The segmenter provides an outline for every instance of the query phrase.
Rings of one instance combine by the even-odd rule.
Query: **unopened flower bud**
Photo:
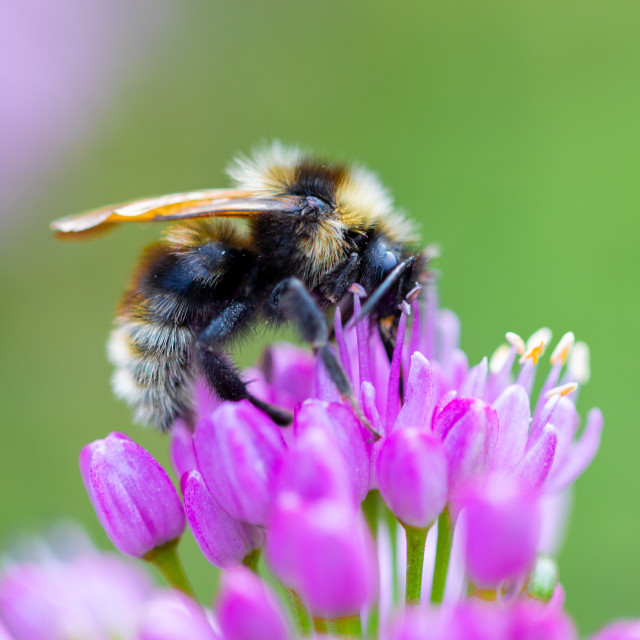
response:
[[[219,636],[214,631],[208,620],[202,607],[192,599],[175,590],[159,592],[146,606],[138,635],[136,636],[137,640],[181,640],[187,638],[191,640],[219,640]]]
[[[114,545],[124,554],[141,557],[153,549],[180,537],[185,529],[185,518],[178,495],[166,472],[147,451],[123,434],[113,433],[104,439],[95,441],[85,446],[80,453],[80,469],[85,486],[101,523]]]
[[[196,469],[183,476],[182,487],[184,499],[184,509],[190,529],[203,555],[214,565],[223,568],[240,563],[246,555],[262,545],[264,536],[260,529],[237,520],[225,512],[210,494],[200,474]]]
[[[266,557],[275,574],[286,584],[295,590],[309,606],[312,615],[333,619],[358,613],[362,607],[373,602],[378,588],[378,571],[374,544],[366,524],[360,513],[354,509],[353,505],[344,501],[325,499],[310,502],[291,492],[286,492],[280,495],[268,523],[269,534],[266,546]]]
[[[199,469],[210,492],[221,507],[236,519],[253,524],[263,524],[272,498],[270,486],[277,466],[285,450],[285,444],[278,427],[262,412],[254,407],[247,401],[235,402],[224,402],[215,410],[210,418],[203,418],[198,423],[195,436],[195,451]]]
[[[482,477],[489,470],[497,440],[499,425],[495,410],[487,403],[471,398],[454,398],[440,412],[434,424],[434,431],[441,439],[448,459],[450,497],[454,497],[458,490],[473,480]]]
[[[460,507],[466,509],[467,536],[465,553],[468,572],[472,581],[479,587],[496,587],[504,580],[518,578],[533,566],[540,530],[540,514],[535,495],[512,477],[497,473],[490,476],[484,483],[475,485],[461,494]]]
[[[293,637],[285,612],[270,588],[257,576],[243,566],[224,572],[222,577],[220,593],[215,604],[218,623],[226,640],[288,640]]]
[[[380,493],[392,512],[405,524],[413,527],[424,528],[430,525],[444,508],[447,500],[447,460],[441,443],[429,432],[422,429],[409,428],[396,430],[383,443],[377,459],[377,479]]]

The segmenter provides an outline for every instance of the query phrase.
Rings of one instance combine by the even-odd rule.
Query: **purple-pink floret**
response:
[[[147,451],[123,434],[113,432],[104,439],[95,441],[85,446],[80,453],[80,467],[82,478],[97,515],[105,531],[119,551],[125,554],[140,557],[163,544],[179,539],[185,529],[185,516],[177,493],[168,475],[160,465]]]

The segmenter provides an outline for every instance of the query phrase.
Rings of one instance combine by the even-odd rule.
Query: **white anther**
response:
[[[411,308],[409,303],[405,300],[404,300],[400,303],[399,307],[406,315],[407,317],[411,315]]]
[[[540,345],[540,343],[544,343],[544,348],[550,342],[552,335],[552,331],[546,327],[542,327],[535,332],[531,335],[527,342],[527,350]]]
[[[581,384],[585,384],[590,378],[590,353],[588,345],[583,342],[576,342],[574,346],[568,361],[567,372],[568,377],[576,381]]]
[[[502,369],[508,357],[510,350],[510,346],[502,343],[496,350],[493,354],[490,359],[489,365],[489,369],[490,373],[495,374],[499,373]]]
[[[527,359],[531,359],[534,366],[543,353],[551,338],[552,333],[550,329],[546,328],[541,328],[532,335],[527,342],[527,348],[525,352],[519,360],[520,364],[524,363]]]
[[[565,396],[575,391],[579,387],[578,383],[574,382],[569,382],[571,383],[563,384],[551,389],[545,393],[545,398],[550,398],[556,395]]]
[[[553,351],[550,360],[552,365],[558,362],[564,364],[575,342],[575,335],[570,331],[563,335],[559,342]]]
[[[506,340],[512,347],[516,348],[517,353],[520,355],[524,354],[526,348],[524,340],[517,334],[513,332],[507,332],[505,335]]]

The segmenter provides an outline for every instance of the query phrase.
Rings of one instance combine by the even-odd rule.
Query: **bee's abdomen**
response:
[[[144,322],[122,317],[117,320],[118,326],[113,330],[108,345],[109,359],[116,367],[112,380],[113,389],[117,396],[125,400],[134,410],[135,422],[154,425],[164,431],[169,429],[177,417],[184,417],[192,414],[192,388],[195,375],[195,367],[192,354],[193,334],[189,328],[170,324]]]

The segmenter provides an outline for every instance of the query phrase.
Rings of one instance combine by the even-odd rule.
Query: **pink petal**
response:
[[[554,468],[545,489],[550,492],[560,491],[568,486],[578,478],[590,464],[599,449],[603,424],[603,417],[600,409],[592,409],[588,414],[584,430],[580,438],[571,448],[563,463],[558,469]]]
[[[208,561],[218,567],[224,568],[240,563],[247,554],[262,545],[264,534],[258,528],[242,523],[228,515],[218,504],[208,490],[201,475],[196,469],[183,477],[182,487],[184,498],[184,508],[189,527],[201,551]]]
[[[223,573],[220,592],[215,604],[216,616],[225,640],[288,640],[294,638],[285,611],[273,592],[261,579],[243,566]]]
[[[337,500],[324,500],[308,503],[289,492],[280,495],[269,521],[269,534],[266,547],[266,558],[274,573],[286,584],[296,590],[309,607],[313,615],[332,619],[359,613],[362,607],[372,603],[377,595],[378,585],[378,570],[373,540],[361,515],[351,506]]]
[[[488,361],[486,357],[484,357],[479,364],[472,368],[468,373],[460,389],[460,396],[471,397],[481,399],[485,399],[488,371]]]
[[[447,503],[447,462],[442,444],[427,431],[412,428],[404,428],[396,431],[383,442],[377,460],[377,483],[382,496],[392,512],[404,523],[414,527],[424,528],[432,524]]]
[[[556,428],[552,425],[548,424],[541,435],[536,442],[527,452],[515,469],[515,475],[520,478],[523,483],[534,489],[541,487],[549,474],[553,463],[558,438]]]
[[[219,636],[214,631],[207,619],[203,608],[192,599],[177,591],[176,590],[159,592],[149,603],[145,609],[139,632],[136,636],[137,640],[180,640],[185,637],[191,640],[218,640]]]
[[[355,506],[360,500],[344,455],[329,431],[310,423],[298,435],[294,444],[282,461],[272,484],[272,494],[293,493],[303,500],[311,502],[323,499],[335,499],[344,501]]]
[[[102,440],[98,440],[85,446],[80,455],[80,466],[82,478],[99,520],[114,544],[123,553],[139,557],[169,541],[179,538],[184,530],[185,521],[181,503],[168,475],[155,459],[145,450],[123,434],[113,433]]]
[[[386,423],[393,424],[397,417],[400,404],[399,391],[399,381],[402,362],[402,353],[405,337],[407,322],[407,316],[403,311],[398,329],[390,370],[388,385],[387,400]]]
[[[170,441],[170,457],[172,465],[177,477],[181,478],[183,474],[197,468],[193,440],[193,434],[182,420],[177,420],[174,424],[171,430]]]
[[[426,429],[429,425],[435,402],[434,395],[434,376],[433,371],[427,359],[421,353],[417,352],[411,356],[411,365],[407,383],[405,402],[400,411],[394,427],[416,427]]]
[[[315,364],[315,396],[319,399],[328,402],[340,402],[341,398],[340,394],[330,376],[322,360],[322,358],[318,357]]]
[[[464,496],[460,506],[465,509],[467,534],[466,539],[466,554],[467,568],[474,585],[482,587],[495,587],[505,580],[518,578],[534,565],[540,527],[540,513],[533,493],[527,488],[508,476],[496,474],[490,477],[484,485],[478,486]]]
[[[510,385],[504,390],[493,404],[498,417],[499,425],[499,434],[492,464],[493,469],[511,469],[521,460],[525,450],[531,416],[529,397],[520,385]]]
[[[370,465],[369,452],[365,443],[365,434],[359,422],[348,407],[334,403],[325,403],[318,400],[307,400],[296,410],[294,425],[294,433],[298,438],[311,429],[321,429],[325,431],[337,446],[349,475],[355,496],[358,502],[363,500],[369,490]]]
[[[222,403],[214,412],[211,418],[204,418],[198,422],[194,441],[198,467],[210,492],[221,507],[236,519],[253,524],[263,524],[272,499],[271,483],[285,450],[285,444],[280,429],[265,414],[254,407],[247,401]]]

